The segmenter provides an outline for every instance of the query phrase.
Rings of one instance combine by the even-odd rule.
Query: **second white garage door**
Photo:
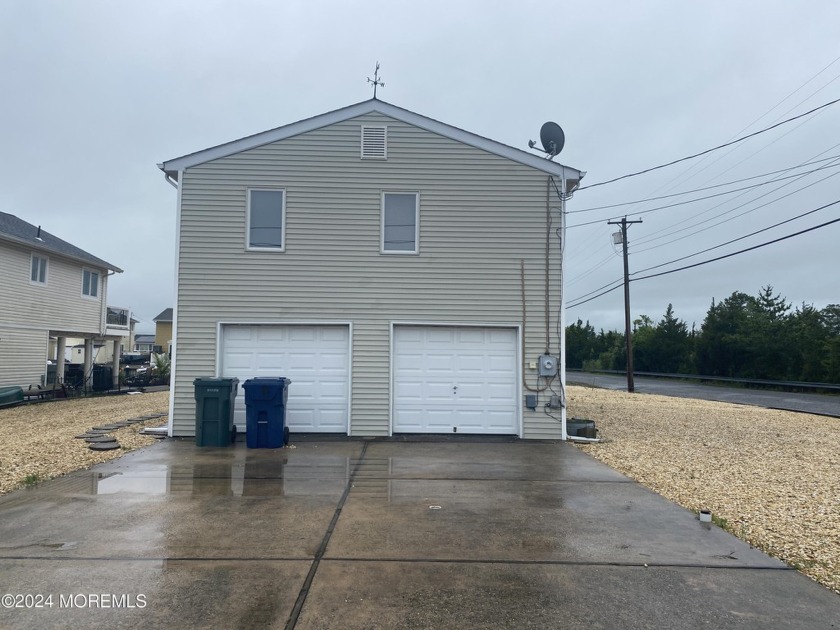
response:
[[[286,414],[286,423],[291,432],[348,432],[349,359],[349,326],[255,325],[224,325],[222,329],[221,376],[240,378],[240,388],[235,407],[234,420],[238,431],[245,432],[246,422],[243,383],[250,377],[286,377],[291,379]]]
[[[518,408],[517,335],[515,329],[498,328],[425,326],[394,326],[393,429],[394,433],[445,433],[518,434]]]

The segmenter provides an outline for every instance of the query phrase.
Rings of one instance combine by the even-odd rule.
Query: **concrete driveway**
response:
[[[462,437],[455,441],[298,441],[294,449],[250,450],[240,443],[229,449],[198,449],[188,440],[168,440],[115,461],[0,498],[0,627],[5,628],[621,628],[828,628],[840,626],[840,597],[564,443],[533,443],[514,440],[472,440]]]

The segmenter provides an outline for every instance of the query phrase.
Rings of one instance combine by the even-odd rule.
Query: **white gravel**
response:
[[[35,483],[116,458],[128,451],[154,443],[157,439],[138,434],[144,426],[166,425],[166,417],[150,420],[108,433],[117,438],[121,448],[113,451],[91,451],[84,440],[73,438],[95,426],[168,411],[169,392],[155,392],[139,394],[59,400],[0,409],[0,496],[28,483]]]

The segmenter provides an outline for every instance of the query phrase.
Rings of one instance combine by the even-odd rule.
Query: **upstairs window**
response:
[[[99,286],[100,274],[95,271],[84,269],[83,271],[82,294],[83,296],[91,298],[98,298]]]
[[[361,159],[370,159],[387,160],[387,126],[361,126]]]
[[[247,250],[265,250],[284,251],[285,191],[281,189],[250,189],[248,193],[247,234]]]
[[[32,254],[31,259],[31,263],[30,282],[33,284],[38,284],[45,285],[47,281],[47,272],[48,258],[41,255]]]
[[[418,254],[419,218],[419,193],[399,193],[382,193],[382,218],[381,249],[382,253],[407,254]]]

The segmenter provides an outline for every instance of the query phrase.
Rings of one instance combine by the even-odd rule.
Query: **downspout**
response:
[[[174,267],[175,277],[172,326],[172,345],[170,357],[170,390],[167,429],[167,435],[173,438],[174,430],[175,391],[176,385],[177,363],[178,358],[177,341],[179,285],[181,222],[182,198],[182,187],[179,183],[183,181],[184,171],[180,170],[176,181],[166,173],[166,180],[177,190],[176,201],[175,252],[175,263]]]

